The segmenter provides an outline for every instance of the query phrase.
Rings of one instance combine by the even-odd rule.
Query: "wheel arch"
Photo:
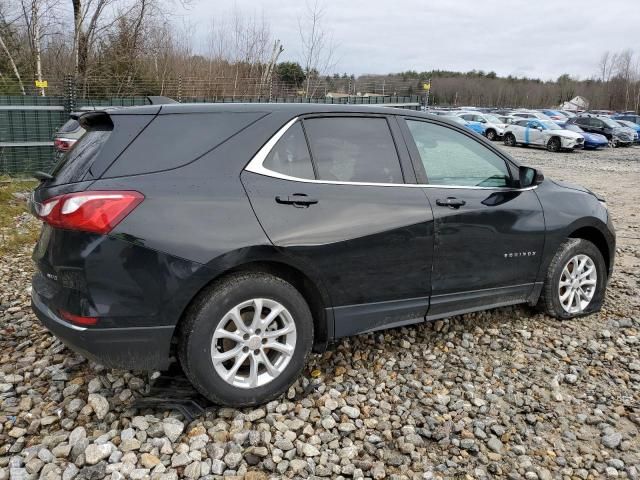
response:
[[[589,241],[595,245],[601,253],[604,259],[608,272],[611,272],[611,257],[607,240],[603,233],[597,228],[593,226],[584,226],[575,230],[567,236],[570,238],[577,238]]]
[[[328,343],[333,338],[334,324],[332,311],[328,293],[319,279],[313,279],[302,271],[300,267],[282,259],[270,258],[260,258],[246,261],[226,268],[211,276],[191,297],[182,310],[173,333],[172,345],[176,345],[180,335],[180,327],[191,306],[197,303],[198,299],[217,283],[221,281],[227,276],[240,272],[250,272],[271,274],[288,282],[302,294],[312,313],[314,328],[314,335],[313,352],[320,353],[325,351]]]

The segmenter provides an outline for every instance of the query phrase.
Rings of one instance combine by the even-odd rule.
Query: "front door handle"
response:
[[[456,197],[448,197],[445,199],[437,199],[435,203],[439,206],[445,206],[457,209],[466,204],[465,200],[454,198]]]
[[[293,205],[297,207],[307,207],[314,204],[318,203],[317,199],[310,197],[305,194],[296,194],[298,193],[290,195],[279,195],[275,197],[276,202],[280,204],[284,204]]]

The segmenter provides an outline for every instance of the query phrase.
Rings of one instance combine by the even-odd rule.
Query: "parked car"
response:
[[[597,133],[605,136],[613,146],[628,146],[632,145],[633,137],[630,133],[611,119],[606,117],[584,116],[574,117],[568,120],[567,124],[576,124],[585,131],[591,133]]]
[[[515,122],[522,120],[522,117],[518,117],[507,115],[498,115],[497,117],[501,123],[502,123],[506,125],[517,123]]]
[[[584,149],[595,149],[608,146],[609,142],[605,136],[600,134],[592,133],[585,132],[582,128],[575,124],[567,124],[563,127],[567,130],[573,131],[583,136],[584,140]]]
[[[44,223],[33,256],[38,270],[33,279],[32,306],[42,323],[74,350],[109,367],[141,370],[166,369],[174,355],[195,387],[213,402],[237,407],[267,402],[284,393],[299,375],[311,350],[320,352],[336,338],[506,305],[529,303],[562,320],[599,311],[614,262],[615,234],[604,200],[585,188],[545,179],[539,170],[522,166],[490,142],[448,119],[412,111],[380,107],[307,104],[185,104],[137,107],[82,115],[80,125],[88,131],[32,193],[31,208]]]
[[[571,150],[577,148],[582,148],[584,143],[584,137],[580,134],[569,130],[563,129],[552,121],[548,121],[535,119],[522,119],[514,124],[510,125],[505,129],[504,142],[506,146],[527,145],[545,146],[549,151],[558,152],[562,150]]]
[[[469,121],[462,118],[456,115],[447,115],[443,117],[461,125],[472,131],[481,135],[485,135],[486,127],[482,123],[474,121]]]
[[[484,135],[490,140],[502,139],[506,125],[506,124],[500,121],[500,119],[494,115],[485,113],[475,112],[463,112],[456,115],[465,120],[472,122],[477,122],[481,124],[485,127]]]
[[[510,114],[513,116],[530,119],[537,119],[547,121],[554,121],[549,117],[541,112],[535,111],[523,110],[521,111],[515,111]]]
[[[558,110],[559,112],[563,114],[568,118],[572,118],[577,116],[575,112],[573,112],[565,110]]]
[[[612,119],[617,123],[624,128],[627,128],[632,134],[634,139],[634,143],[639,143],[640,125],[637,124],[630,121],[618,119]]]
[[[620,114],[622,115],[618,115],[612,116],[612,119],[617,120],[623,120],[632,122],[636,124],[640,124],[640,115],[632,114]]]
[[[54,149],[56,154],[56,158],[60,158],[65,153],[70,150],[73,145],[78,141],[85,132],[85,131],[80,125],[77,119],[78,114],[74,113],[55,133],[53,137],[54,145]]]
[[[564,123],[567,120],[568,116],[559,111],[555,110],[545,109],[540,110],[540,112],[544,114],[552,120],[552,121],[556,122],[560,122]]]

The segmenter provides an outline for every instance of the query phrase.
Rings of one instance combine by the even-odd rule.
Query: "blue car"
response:
[[[566,124],[564,128],[580,134],[584,137],[584,149],[595,149],[608,146],[609,141],[604,135],[593,133],[586,132],[577,125],[573,124]]]
[[[445,116],[444,118],[448,119],[460,124],[473,131],[481,135],[485,136],[486,127],[482,123],[474,121],[468,121],[460,117],[456,116]]]
[[[557,124],[561,126],[564,126],[568,119],[569,118],[557,110],[545,109],[540,110],[540,111],[549,117]]]

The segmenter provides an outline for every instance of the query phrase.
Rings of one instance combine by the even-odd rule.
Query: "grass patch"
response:
[[[15,195],[27,193],[34,189],[39,184],[35,181],[25,180],[12,180],[0,177],[0,254],[4,255],[19,251],[26,247],[34,244],[38,237],[40,229],[40,222],[29,216],[25,199]]]

